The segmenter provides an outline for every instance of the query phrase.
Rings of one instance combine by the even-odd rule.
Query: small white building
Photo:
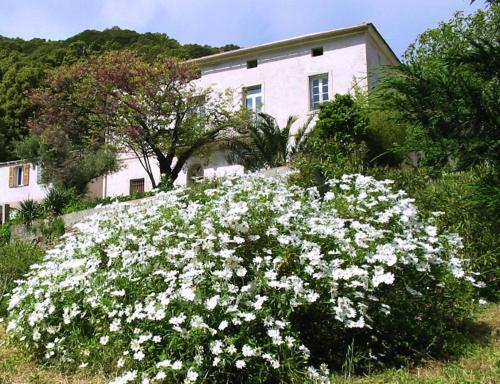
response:
[[[198,81],[198,85],[220,91],[231,90],[237,102],[256,112],[264,112],[276,118],[279,124],[284,124],[289,116],[298,116],[296,128],[318,109],[321,103],[332,99],[333,95],[352,92],[354,87],[369,90],[378,79],[377,68],[383,65],[392,65],[400,62],[372,23],[367,23],[354,26],[306,35],[208,56],[193,60],[201,68],[201,77]],[[39,183],[38,171],[36,167],[20,162],[0,163],[0,205],[9,204],[14,207],[21,201],[27,199],[40,200],[45,196],[46,188]],[[121,160],[122,168],[116,173],[99,178],[89,185],[89,195],[101,197],[125,195],[130,193],[151,190],[152,186],[148,176],[136,158],[124,155]],[[223,151],[217,150],[202,158],[191,157],[176,181],[176,185],[184,185],[194,176],[214,177],[245,172],[242,166],[229,164]],[[161,177],[158,166],[153,159],[151,163],[156,180]]]

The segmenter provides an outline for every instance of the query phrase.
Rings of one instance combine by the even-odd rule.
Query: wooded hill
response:
[[[141,33],[114,27],[103,31],[87,30],[65,40],[51,41],[37,38],[28,41],[17,38],[9,38],[0,36],[0,162],[15,159],[14,146],[15,142],[27,134],[26,121],[33,111],[28,102],[28,97],[30,90],[41,85],[48,70],[62,65],[71,64],[108,51],[129,49],[136,52],[146,60],[153,60],[161,56],[185,58],[195,58],[215,53],[240,48],[232,44],[221,47],[212,47],[207,45],[191,44],[182,44],[163,33]]]

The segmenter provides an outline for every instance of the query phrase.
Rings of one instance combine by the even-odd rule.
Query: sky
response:
[[[478,0],[470,6],[470,0],[0,0],[0,35],[28,39],[36,37],[55,40],[68,38],[86,29],[100,30],[116,26],[141,32],[162,32],[182,43],[195,43],[219,46],[231,43],[244,47],[296,36],[368,22],[373,23],[398,56],[402,54],[408,45],[414,41],[419,34],[429,28],[436,27],[440,21],[449,20],[456,11],[472,12],[484,6],[484,0]]]

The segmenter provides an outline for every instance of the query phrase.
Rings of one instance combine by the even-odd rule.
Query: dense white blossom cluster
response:
[[[29,347],[42,353],[47,360],[83,367],[95,364],[112,364],[117,375],[112,384],[126,383],[203,382],[215,377],[224,378],[231,383],[235,377],[279,378],[288,383],[302,371],[302,382],[329,383],[327,368],[310,366],[308,349],[303,343],[290,317],[297,309],[319,304],[328,307],[339,325],[345,329],[371,327],[371,313],[378,312],[390,316],[391,310],[378,292],[402,278],[402,271],[410,269],[417,275],[432,275],[433,267],[448,268],[451,277],[473,280],[464,273],[456,253],[462,246],[457,236],[438,234],[436,227],[421,220],[413,203],[404,193],[391,191],[388,181],[382,182],[360,175],[349,175],[330,181],[331,189],[322,199],[316,190],[290,186],[285,179],[271,179],[253,175],[225,179],[218,188],[190,192],[183,188],[160,194],[140,205],[113,204],[77,226],[79,232],[67,235],[59,246],[47,252],[43,263],[35,266],[25,280],[20,282],[10,298],[8,332]],[[408,282],[407,287],[416,297],[421,294]]]

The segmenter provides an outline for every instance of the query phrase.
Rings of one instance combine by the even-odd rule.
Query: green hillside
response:
[[[26,121],[33,111],[28,102],[28,96],[31,89],[42,84],[47,70],[63,65],[85,60],[91,56],[100,54],[107,51],[128,49],[136,52],[147,60],[152,60],[160,56],[166,56],[184,58],[194,58],[239,48],[232,44],[221,47],[212,47],[207,45],[191,44],[181,44],[176,40],[162,33],[141,33],[114,27],[103,31],[87,30],[65,40],[53,41],[38,38],[27,41],[19,38],[9,38],[0,36],[0,162],[15,158],[13,147],[14,143],[27,134]]]

